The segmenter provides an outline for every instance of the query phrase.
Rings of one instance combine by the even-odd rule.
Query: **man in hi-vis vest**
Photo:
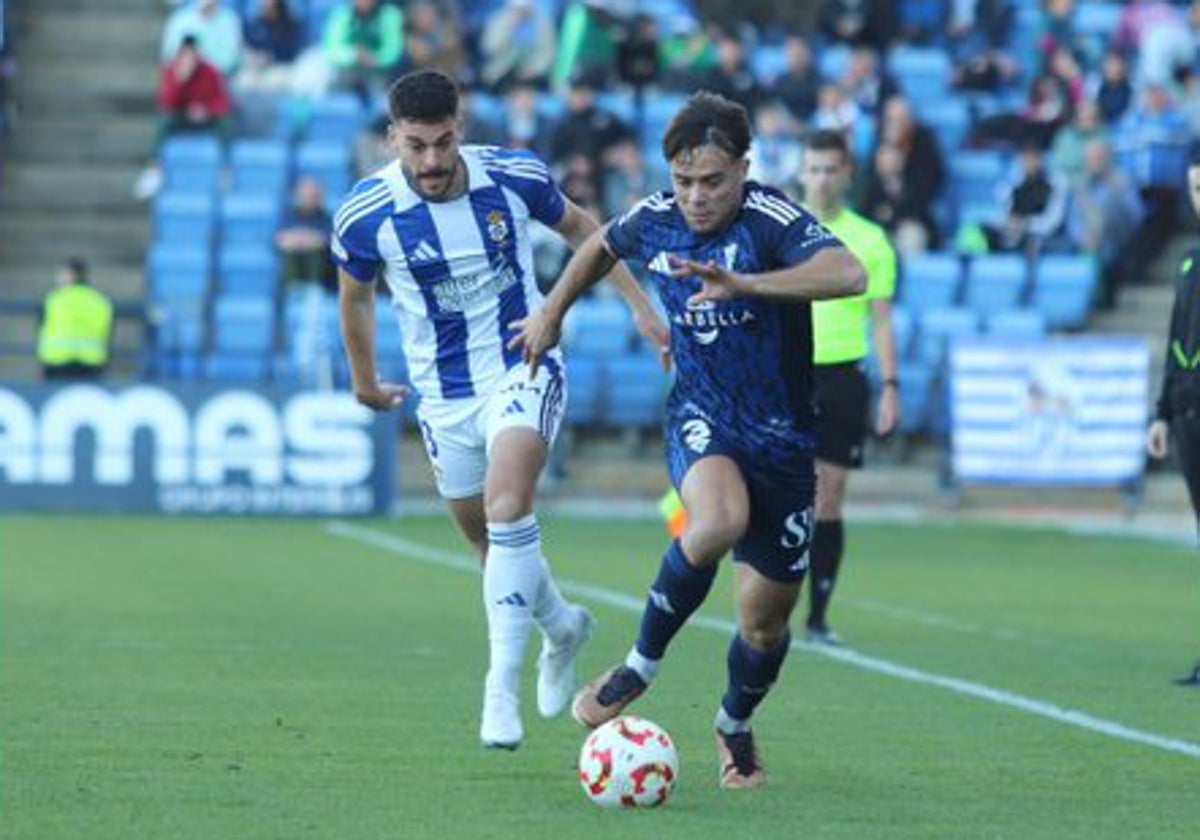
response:
[[[90,285],[85,261],[75,258],[64,263],[56,278],[56,287],[44,300],[38,336],[37,352],[45,380],[96,379],[103,374],[109,360],[113,321],[113,306],[109,299]]]

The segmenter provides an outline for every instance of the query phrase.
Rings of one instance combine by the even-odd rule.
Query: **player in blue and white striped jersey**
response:
[[[581,691],[572,707],[577,720],[594,728],[620,714],[655,679],[669,643],[707,596],[721,558],[732,549],[735,564],[738,625],[727,654],[728,683],[714,718],[722,788],[756,788],[765,782],[749,720],[777,677],[789,647],[788,621],[810,558],[815,484],[810,300],[859,294],[866,285],[862,267],[852,254],[812,216],[776,190],[746,180],[751,129],[744,107],[704,91],[691,97],[667,127],[662,143],[675,192],[651,195],[578,248],[542,309],[525,318],[514,341],[535,364],[557,342],[563,317],[573,300],[621,259],[639,262],[649,270],[670,320],[677,375],[666,408],[665,441],[669,473],[687,509],[688,525],[665,553],[644,610],[638,639],[624,661]]]
[[[524,736],[519,714],[520,670],[527,641],[535,624],[545,637],[539,662],[538,709],[546,717],[563,711],[574,689],[574,657],[592,630],[591,615],[561,598],[541,551],[540,532],[532,510],[534,488],[565,410],[566,388],[562,357],[555,352],[533,377],[519,350],[508,348],[514,323],[542,304],[535,281],[528,225],[535,220],[559,232],[574,248],[600,227],[596,221],[562,195],[543,162],[528,152],[460,145],[457,84],[442,73],[422,71],[403,76],[389,91],[390,137],[399,158],[356,186],[335,216],[331,248],[339,270],[341,322],[356,398],[376,411],[396,408],[407,392],[403,386],[379,381],[375,361],[374,323],[375,282],[381,277],[391,290],[413,385],[422,396],[418,416],[439,489],[455,521],[484,562],[483,589],[488,620],[490,656],[480,734],[485,745],[514,749]],[[668,333],[645,293],[626,269],[613,272],[643,334],[665,352]]]

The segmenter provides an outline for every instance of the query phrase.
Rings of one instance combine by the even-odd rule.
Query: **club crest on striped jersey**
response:
[[[498,244],[503,244],[509,234],[509,227],[504,214],[501,210],[497,209],[489,212],[487,216],[487,229],[488,235],[492,242]]]

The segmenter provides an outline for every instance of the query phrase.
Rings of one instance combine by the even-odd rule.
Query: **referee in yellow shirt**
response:
[[[843,505],[849,470],[861,467],[869,420],[869,388],[865,368],[871,342],[876,350],[883,382],[875,415],[874,432],[886,436],[899,419],[897,356],[891,318],[891,303],[896,281],[896,256],[882,228],[844,206],[853,168],[845,136],[833,131],[817,131],[808,137],[800,177],[806,207],[862,262],[868,274],[868,290],[861,296],[812,303],[817,420],[817,483],[816,506],[817,524],[810,561],[810,604],[806,637],[809,642],[837,645],[840,641],[827,622],[827,610],[833,593],[844,548]]]

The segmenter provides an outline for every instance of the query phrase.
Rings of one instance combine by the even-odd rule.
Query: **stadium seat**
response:
[[[897,369],[901,385],[899,393],[901,415],[898,429],[901,433],[912,434],[929,431],[931,424],[933,407],[931,399],[935,378],[933,369],[928,365],[917,361],[901,362]]]
[[[838,79],[844,75],[850,63],[851,50],[849,46],[841,43],[834,43],[816,52],[816,56],[820,77],[826,79]]]
[[[973,258],[967,266],[964,304],[980,315],[1018,307],[1022,302],[1027,285],[1028,265],[1025,257],[1015,254],[985,254]]]
[[[781,44],[760,44],[749,52],[749,66],[754,76],[760,83],[768,85],[787,70],[787,61],[785,47]]]
[[[212,135],[184,135],[169,137],[163,144],[160,151],[160,162],[163,168],[164,182],[167,189],[173,191],[189,191],[200,192],[217,190],[222,158],[220,142]]]
[[[945,50],[936,48],[905,46],[894,47],[890,54],[888,66],[903,93],[914,102],[944,98],[948,95],[952,68],[950,57]]]
[[[213,193],[206,191],[183,191],[165,190],[156,197],[152,213],[153,226],[156,234],[161,231],[174,233],[183,230],[192,229],[199,230],[206,226],[210,229],[216,217],[216,201]]]
[[[220,294],[235,296],[273,297],[275,293],[278,271],[277,259],[273,251],[268,247],[232,246],[222,246],[218,260]]]
[[[955,198],[960,206],[995,203],[997,186],[1002,180],[1007,170],[1006,158],[1002,153],[994,151],[963,151],[949,157],[950,179]]]
[[[629,127],[635,126],[638,118],[632,94],[617,90],[596,92],[595,103],[599,109],[615,116]]]
[[[599,359],[584,357],[576,357],[568,360],[567,369],[568,393],[565,420],[569,425],[588,425],[601,423],[603,419],[604,368]]]
[[[1042,314],[1032,308],[995,311],[985,316],[986,332],[993,336],[1013,338],[1039,338],[1047,333],[1047,318]]]
[[[331,199],[343,197],[348,191],[351,183],[350,173],[351,163],[348,147],[344,144],[325,142],[306,142],[298,147],[296,154],[296,174],[312,176],[321,184],[327,197]]]
[[[607,399],[605,415],[606,422],[614,426],[643,428],[660,424],[662,417],[662,408],[666,390],[665,376],[657,359],[653,355],[640,353],[609,360],[605,365]]]
[[[306,142],[312,144],[333,144],[345,148],[349,147],[369,116],[359,96],[349,92],[337,91],[314,100],[303,133]]]
[[[916,325],[912,313],[906,308],[902,306],[893,306],[892,311],[892,326],[896,349],[897,359],[906,359],[912,351],[916,329]]]
[[[614,299],[587,299],[579,303],[571,313],[567,327],[565,345],[568,349],[569,359],[581,356],[589,356],[602,359],[626,354],[630,348],[632,337],[632,322],[629,314],[621,302]]]
[[[250,383],[265,381],[270,368],[270,357],[264,354],[248,354],[237,352],[213,351],[206,356],[203,363],[204,377],[207,381]]]
[[[1086,325],[1095,298],[1098,279],[1096,263],[1091,257],[1070,255],[1049,255],[1042,258],[1035,267],[1031,306],[1043,315],[1051,329],[1078,329]]]
[[[269,194],[235,192],[223,196],[220,212],[222,228],[222,246],[270,246],[280,221],[281,213],[280,201],[277,193]]]
[[[202,298],[207,293],[212,264],[212,253],[207,247],[174,245],[165,243],[158,243],[152,247],[147,256],[147,268],[148,286],[152,299],[162,305],[170,305],[175,301]]]
[[[268,195],[280,195],[288,182],[290,174],[290,153],[286,143],[276,140],[249,139],[235,141],[231,148],[231,161],[234,191],[242,194],[257,193]]]
[[[956,254],[941,252],[930,252],[904,257],[898,301],[915,314],[930,309],[952,306],[958,298],[962,270],[960,258]]]
[[[960,149],[967,137],[971,122],[968,104],[960,98],[944,96],[914,101],[913,105],[919,119],[925,122],[935,134],[943,152],[948,154]]]
[[[977,313],[967,308],[952,307],[928,310],[920,315],[918,360],[939,369],[946,361],[950,344],[957,338],[974,335],[979,332],[979,319]]]

